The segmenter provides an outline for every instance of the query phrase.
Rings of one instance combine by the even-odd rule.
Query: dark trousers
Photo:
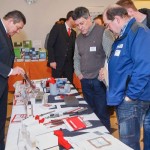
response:
[[[109,112],[107,107],[106,96],[106,88],[104,84],[97,79],[83,79],[81,80],[82,90],[84,98],[89,105],[103,124],[110,132],[110,117]]]
[[[4,140],[5,136],[5,126],[7,111],[7,105],[8,91],[8,86],[7,86],[4,91],[1,97],[0,98],[0,150],[4,150],[5,148]]]
[[[71,62],[67,61],[65,61],[64,65],[61,69],[59,66],[55,69],[52,69],[52,76],[55,78],[67,78],[73,85],[73,71],[74,73],[73,64]]]

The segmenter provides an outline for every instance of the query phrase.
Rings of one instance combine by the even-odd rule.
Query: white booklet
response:
[[[98,75],[98,79],[104,83],[107,88],[109,86],[108,73],[108,64],[106,59],[105,62],[103,69],[102,67],[104,75],[104,79],[102,81],[99,77]]]

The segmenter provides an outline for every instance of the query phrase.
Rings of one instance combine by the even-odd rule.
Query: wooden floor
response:
[[[9,92],[8,99],[7,114],[7,118],[5,130],[5,134],[7,137],[8,126],[9,128],[9,123],[11,115],[12,106],[13,102],[12,103],[13,99],[13,92]],[[118,138],[118,127],[116,115],[114,111],[110,110],[111,116],[110,115],[111,127],[112,135],[117,138]],[[141,139],[141,147],[143,147],[142,138]],[[79,88],[79,93],[83,94],[82,93],[81,90]],[[141,131],[142,133],[144,132],[142,131]]]

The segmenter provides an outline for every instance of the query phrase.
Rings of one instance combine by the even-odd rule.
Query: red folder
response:
[[[71,117],[64,119],[64,123],[66,124],[70,131],[73,131],[81,129],[86,128],[86,126],[83,120],[80,116],[75,116]]]

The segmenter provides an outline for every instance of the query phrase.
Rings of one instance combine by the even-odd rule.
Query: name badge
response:
[[[96,51],[96,47],[90,47],[90,52],[95,52]]]
[[[116,47],[119,48],[123,48],[123,44],[120,44]]]
[[[120,52],[122,52],[120,50],[116,50],[114,56],[120,56]]]

